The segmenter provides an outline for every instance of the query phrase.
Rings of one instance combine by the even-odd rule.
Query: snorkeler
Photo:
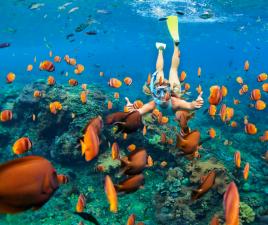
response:
[[[202,96],[202,91],[195,101],[189,102],[186,101],[181,98],[182,93],[181,90],[181,85],[178,76],[178,69],[180,62],[180,54],[179,45],[180,41],[178,29],[178,16],[169,16],[167,19],[167,25],[171,36],[174,42],[174,51],[172,56],[172,60],[169,75],[169,80],[165,80],[163,71],[164,65],[163,52],[166,47],[166,44],[157,42],[156,47],[158,50],[158,55],[156,63],[156,72],[152,76],[149,86],[150,93],[153,98],[153,100],[145,104],[140,108],[136,109],[134,104],[126,97],[126,106],[128,113],[119,112],[109,115],[105,121],[109,124],[113,124],[118,126],[118,132],[122,131],[127,133],[135,131],[138,129],[143,127],[141,117],[146,114],[152,111],[157,107],[166,108],[171,107],[173,111],[182,110],[196,110],[202,107],[204,102]]]

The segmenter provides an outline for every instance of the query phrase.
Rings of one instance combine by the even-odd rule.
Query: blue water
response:
[[[208,0],[195,1],[191,0],[135,0],[131,1],[99,0],[42,1],[38,2],[45,4],[36,9],[30,9],[31,4],[36,2],[26,0],[8,1],[0,1],[0,43],[6,42],[11,43],[10,47],[0,49],[0,87],[3,93],[7,90],[13,89],[17,93],[26,85],[40,79],[46,79],[49,73],[39,71],[38,66],[39,62],[49,58],[48,54],[50,50],[56,55],[69,55],[85,66],[85,72],[81,75],[75,75],[72,68],[65,63],[56,64],[56,71],[52,73],[55,77],[58,84],[68,85],[68,79],[75,78],[80,83],[95,84],[99,87],[105,89],[109,94],[115,92],[107,87],[108,80],[113,77],[123,80],[127,75],[133,78],[133,84],[129,87],[123,86],[119,90],[121,97],[127,96],[133,101],[138,98],[147,101],[142,91],[142,87],[147,78],[148,73],[154,72],[157,53],[155,42],[163,42],[168,45],[164,53],[165,66],[164,71],[167,78],[173,49],[173,44],[168,32],[165,21],[159,21],[160,18],[173,14],[177,11],[183,11],[185,15],[179,17],[181,61],[179,73],[183,70],[187,72],[187,81],[191,86],[191,93],[190,100],[194,100],[197,96],[195,89],[201,83],[204,93],[205,105],[197,114],[192,125],[202,131],[203,136],[207,136],[207,129],[213,125],[219,134],[219,139],[215,144],[206,142],[205,158],[211,156],[218,158],[229,170],[233,170],[233,149],[245,152],[245,161],[250,161],[254,171],[259,174],[256,179],[262,179],[262,187],[252,188],[249,195],[241,189],[243,202],[247,202],[253,209],[257,206],[250,202],[247,197],[254,193],[259,200],[263,193],[263,209],[256,213],[256,220],[253,224],[258,224],[257,218],[267,214],[267,195],[268,191],[267,176],[267,170],[260,171],[264,167],[268,165],[260,158],[268,148],[267,143],[261,143],[258,139],[268,127],[267,109],[260,111],[247,107],[250,102],[249,95],[242,96],[238,94],[239,86],[234,79],[238,76],[242,76],[248,85],[250,90],[262,87],[256,80],[257,75],[268,70],[267,56],[268,46],[268,3],[264,0],[249,1],[245,0],[212,1]],[[235,119],[240,124],[239,131],[234,131],[228,126],[218,121],[214,121],[202,113],[208,106],[209,87],[216,84],[228,87],[228,94],[224,101],[235,108],[237,113]],[[106,218],[101,224],[125,224],[127,215],[132,214],[131,210],[122,213],[122,221],[111,214],[106,206],[105,213],[99,212],[99,219]],[[32,223],[31,216],[25,217],[22,224],[72,224],[61,222],[62,216],[42,223],[40,218],[44,218],[45,210],[41,209],[36,220]],[[243,126],[243,118],[246,114],[258,128],[258,134],[253,137],[244,135]],[[154,182],[162,182],[157,170],[151,172],[146,192],[147,195],[154,189]],[[225,139],[231,140],[235,132],[241,134],[243,139],[234,143],[230,155],[227,147],[223,145]],[[150,209],[151,214],[145,218],[139,215],[138,220],[143,221],[147,224],[165,224],[156,219],[154,209]],[[22,217],[2,216],[0,224],[15,224],[16,219]],[[8,72],[16,73],[16,81],[10,85],[5,84],[5,77]],[[83,32],[75,32],[76,27],[90,20],[90,24]],[[213,17],[209,19],[202,19],[198,17],[206,10],[213,12]],[[32,72],[26,72],[27,65],[32,63],[36,55],[37,63]],[[147,203],[141,209],[150,208],[154,196],[146,196]],[[80,187],[86,188],[82,176],[86,176],[79,167]],[[186,224],[208,224],[209,219],[197,220]],[[243,71],[245,60],[249,60],[251,69],[247,72]],[[130,197],[131,201],[137,200],[143,193],[139,192]],[[240,106],[233,106],[233,98],[239,98],[241,102]],[[67,212],[74,209],[74,205],[63,207],[62,211]],[[196,76],[199,65],[202,69],[201,79]],[[99,181],[96,186],[102,184],[103,178],[94,173]],[[262,99],[268,103],[268,94],[263,92]],[[97,35],[86,35],[85,31],[96,31]],[[80,7],[76,12],[68,13],[73,7]],[[9,151],[14,141],[14,138],[5,149]],[[59,7],[68,2],[72,3],[61,10]],[[68,77],[61,75],[61,71],[70,72]],[[96,193],[103,195],[103,190],[95,189]],[[105,205],[106,197],[102,195],[103,202],[99,205]],[[98,76],[100,71],[104,71],[105,77]],[[127,197],[123,197],[126,205],[130,201]],[[252,186],[256,185],[256,180],[249,182]],[[90,207],[97,207],[92,200]],[[220,201],[215,204],[220,207],[223,202]],[[70,34],[74,34],[70,39],[65,38]],[[54,202],[48,202],[53,206]],[[77,224],[75,218],[73,224]],[[155,159],[161,161],[165,159]]]

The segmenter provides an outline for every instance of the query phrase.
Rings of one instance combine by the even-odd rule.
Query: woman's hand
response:
[[[126,102],[126,106],[125,107],[127,108],[128,112],[131,112],[137,110],[134,108],[134,104],[130,102],[130,101],[126,96],[125,98]]]
[[[195,109],[199,109],[203,106],[204,102],[204,101],[202,97],[203,92],[201,92],[195,101],[192,102],[193,108]]]

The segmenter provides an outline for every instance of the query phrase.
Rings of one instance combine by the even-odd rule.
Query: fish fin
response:
[[[193,200],[197,200],[199,196],[199,193],[203,192],[202,191],[202,189],[194,189],[196,190],[192,190],[191,200],[192,199]]]
[[[177,137],[176,148],[180,148],[181,146],[185,145],[185,141],[186,142],[180,134],[178,134]]]
[[[167,22],[167,26],[170,34],[172,38],[175,43],[179,43],[180,41],[179,35],[178,22],[178,17],[176,16],[168,16],[166,22]]]
[[[82,139],[80,139],[81,149],[82,153],[82,157],[84,155],[86,150],[86,146]]]

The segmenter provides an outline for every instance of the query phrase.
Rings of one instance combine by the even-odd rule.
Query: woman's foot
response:
[[[166,44],[165,43],[157,42],[156,43],[156,48],[159,50],[164,50],[166,48]]]

